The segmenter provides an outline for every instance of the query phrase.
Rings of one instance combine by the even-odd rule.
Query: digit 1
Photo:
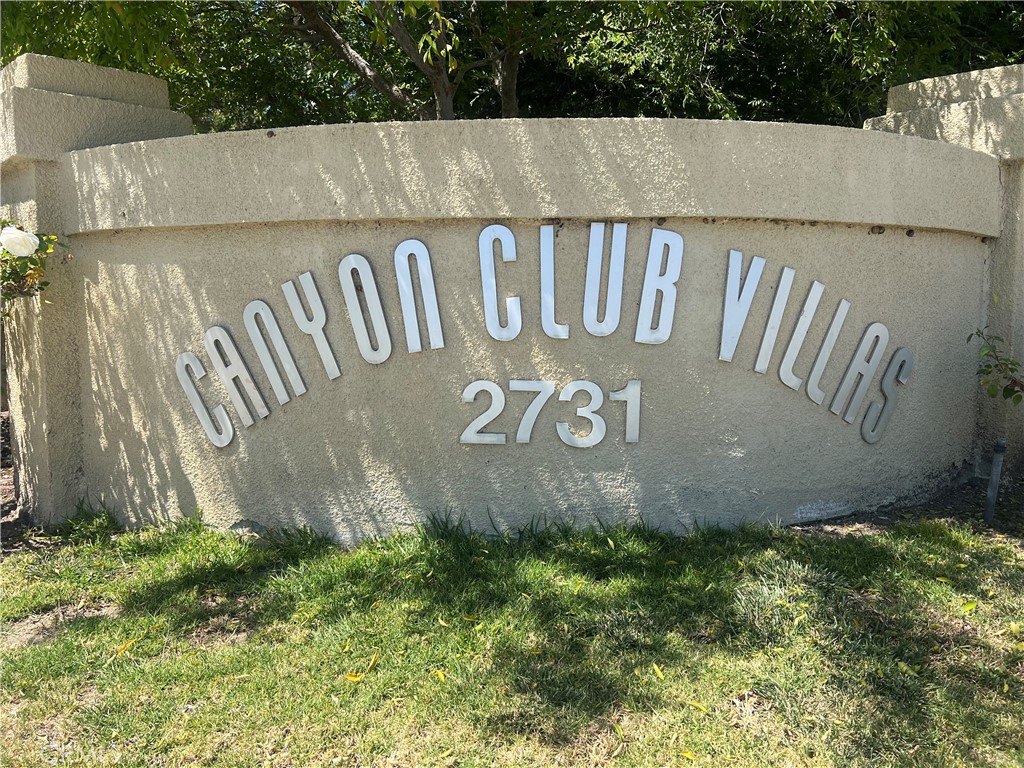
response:
[[[630,380],[623,389],[609,393],[609,400],[626,402],[625,443],[639,443],[640,421],[641,380]]]

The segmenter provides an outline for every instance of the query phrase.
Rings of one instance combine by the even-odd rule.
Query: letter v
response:
[[[732,360],[752,304],[753,299],[764,269],[765,261],[764,257],[754,256],[741,287],[741,274],[743,262],[743,252],[730,249],[726,291],[724,301],[721,339],[719,359],[728,362]]]

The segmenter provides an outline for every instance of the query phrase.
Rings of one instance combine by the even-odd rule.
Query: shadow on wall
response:
[[[611,517],[636,521],[647,497],[658,496],[659,506],[676,507],[690,525],[701,510],[687,505],[670,479],[641,493],[635,461],[621,441],[605,452],[603,473],[563,461],[539,462],[529,488],[522,487],[522,474],[489,457],[464,456],[478,473],[451,473],[450,458],[435,456],[433,447],[453,441],[453,420],[409,418],[423,407],[421,392],[444,380],[455,394],[475,375],[508,380],[508,364],[494,344],[470,344],[465,364],[444,356],[407,358],[395,323],[391,327],[396,359],[377,370],[357,357],[337,290],[324,285],[339,257],[330,246],[309,263],[262,266],[243,256],[247,285],[266,286],[264,295],[226,290],[237,261],[202,267],[210,251],[193,263],[130,263],[152,236],[125,232],[112,238],[79,236],[85,275],[86,317],[80,331],[82,348],[88,350],[91,406],[86,408],[86,444],[99,450],[86,458],[89,476],[110,478],[109,502],[136,524],[191,513],[200,498],[206,519],[226,527],[244,518],[269,527],[315,527],[345,542],[415,524],[423,514],[473,506],[469,498],[516,498],[524,509],[495,511],[480,503],[469,521],[478,528],[524,525],[536,509],[548,509],[553,517],[593,522],[581,500],[592,499]],[[241,350],[272,415],[245,429],[229,406],[237,436],[224,450],[212,447],[194,418],[174,373],[174,360],[185,348],[199,352],[211,375],[202,382],[207,402],[230,402],[202,351],[203,331],[216,323],[228,328]],[[283,407],[275,401],[269,381],[253,354],[241,321],[242,306],[253,297],[271,302],[309,391]],[[312,344],[292,324],[277,286],[310,266],[319,279],[328,317],[327,332],[342,367],[342,379],[329,382]],[[161,235],[181,250],[205,238],[276,239],[262,227]],[[588,375],[579,363],[568,368],[540,357],[517,369],[523,375],[570,380]],[[452,344],[480,337],[482,329],[457,315],[445,330]],[[111,253],[110,244],[123,239],[127,262],[91,253]],[[456,396],[452,404],[458,420],[469,420]],[[478,304],[468,303],[465,312],[482,317]],[[606,358],[597,350],[591,363],[599,368]],[[387,387],[391,377],[403,379],[407,386]],[[387,399],[388,408],[373,407],[376,399]],[[556,442],[541,451],[560,453]],[[551,499],[566,499],[561,507],[551,507]],[[624,427],[610,420],[610,432]]]
[[[85,352],[82,379],[86,406],[83,411],[86,476],[107,479],[105,487],[89,489],[134,524],[158,523],[195,512],[197,500],[189,485],[180,481],[185,472],[180,441],[169,416],[177,407],[174,378],[155,376],[144,382],[145,367],[132,366],[128,358],[133,353],[147,360],[154,373],[179,354],[166,331],[173,325],[187,323],[196,298],[190,291],[175,290],[176,284],[166,279],[167,269],[158,265],[123,265],[117,280],[107,280],[100,274],[104,267],[87,256],[78,260],[79,269],[84,268],[84,321],[79,326],[79,345]],[[79,237],[73,247],[89,253],[78,245],[90,238]]]
[[[478,121],[458,121],[444,125],[415,124],[337,125],[219,134],[151,141],[70,153],[66,170],[79,195],[66,208],[66,217],[82,227],[82,231],[203,224],[419,218],[552,217],[573,215],[582,200],[608,217],[647,217],[653,206],[704,215],[709,204],[692,191],[707,186],[679,157],[701,148],[697,145],[722,127],[687,120],[684,128],[659,120],[606,121],[578,120],[567,130],[563,121],[509,121],[498,121],[483,144]],[[765,192],[764,166],[720,168],[738,188]]]
[[[567,161],[554,169],[541,164],[552,148],[535,146],[522,123],[507,124],[487,152],[429,153],[408,144],[402,129],[377,126],[377,141],[339,149],[359,174],[339,179],[331,160],[294,155],[311,145],[262,137],[202,137],[228,147],[216,167],[195,168],[154,142],[94,150],[131,152],[132,163],[91,163],[88,150],[70,154],[79,219],[105,221],[114,202],[124,204],[106,230],[72,236],[73,270],[85,300],[73,329],[82,353],[85,477],[107,482],[107,501],[133,523],[154,522],[202,509],[207,519],[225,528],[245,518],[270,527],[313,526],[345,542],[411,525],[425,512],[465,511],[477,529],[519,527],[541,509],[555,518],[636,520],[642,512],[649,522],[675,530],[710,521],[730,523],[768,513],[774,500],[748,479],[752,467],[771,468],[775,490],[856,496],[858,483],[808,466],[829,451],[869,480],[909,476],[890,459],[897,446],[874,452],[824,407],[813,406],[806,431],[765,420],[809,402],[770,376],[756,377],[704,364],[715,360],[725,263],[680,286],[678,330],[669,344],[652,347],[632,343],[647,243],[630,240],[621,343],[584,334],[575,314],[571,350],[558,349],[539,330],[536,271],[502,271],[502,291],[522,295],[531,315],[515,345],[491,343],[483,328],[474,215],[480,205],[512,217],[524,193],[553,215],[574,208],[575,181],[586,176],[589,194],[617,221],[639,216],[652,195],[677,195],[679,210],[695,211],[708,203],[692,197],[692,176],[674,176],[680,157],[700,156],[700,146],[682,146],[655,120],[640,143],[626,126],[612,145],[584,123],[575,143],[558,148]],[[675,442],[625,447],[622,407],[607,409],[610,438],[585,460],[566,451],[551,430],[529,447],[529,458],[510,459],[518,445],[503,454],[452,447],[470,412],[457,396],[472,379],[597,380],[607,393],[643,373],[663,383],[662,391],[646,393],[644,419],[666,416],[665,403],[679,394],[683,414],[664,426]],[[199,386],[208,403],[229,402],[202,349],[203,333],[214,324],[229,329],[272,413],[252,428],[241,428],[233,412],[236,440],[220,451],[205,438],[175,377],[174,360],[186,349],[200,354],[209,374]],[[444,354],[407,355],[390,255],[399,240],[423,230],[424,221],[347,222],[348,213],[416,212],[425,198],[465,219],[431,222],[432,256],[448,344]],[[354,251],[372,257],[395,350],[386,366],[372,366],[359,359],[337,283],[338,259]],[[269,301],[310,391],[280,408],[251,348],[241,320],[244,305],[255,298]],[[327,335],[344,372],[339,382],[329,382],[313,344],[291,321],[279,285],[311,269],[327,308]],[[171,228],[164,225],[203,217],[171,207],[205,205],[228,184],[246,189],[257,212],[269,203],[281,222]],[[772,133],[757,146],[765,165],[754,169],[738,149],[718,152],[728,160],[717,173],[755,199],[772,192],[778,159]],[[578,314],[583,299],[586,233],[551,219],[579,259],[559,263],[559,301]],[[830,249],[803,248],[806,283],[828,259],[845,264],[848,227],[817,227],[815,237]],[[833,393],[872,309],[854,300],[856,329],[843,337],[824,388]],[[302,168],[304,184],[277,185],[266,177],[267,147],[281,147],[276,163]],[[809,234],[780,234],[790,222],[759,223],[754,248],[770,235],[787,244],[814,242]],[[872,262],[842,268],[855,272],[876,269],[912,241],[891,234],[892,253],[871,245]],[[949,323],[948,291],[928,294],[912,298],[938,314],[934,327]],[[516,183],[495,184],[494,157],[511,158]],[[772,302],[773,276],[757,298],[758,334]],[[780,445],[792,450],[793,433],[800,435],[802,463],[777,461]],[[534,228],[531,243],[521,243],[520,263],[536,263],[536,223],[509,225]],[[839,160],[819,174],[840,188],[844,170]],[[974,269],[966,259],[956,265],[956,277],[973,286]],[[820,312],[810,336],[823,338],[832,312]],[[195,196],[170,194],[187,172]],[[789,303],[782,327],[793,328],[801,301]],[[918,265],[928,233],[920,234],[912,252]],[[863,498],[866,505],[887,501],[884,489]],[[493,428],[514,435],[513,416]],[[850,509],[825,506],[810,511],[836,514]],[[443,390],[444,404],[423,399]],[[972,324],[977,296],[967,298]],[[753,362],[753,332],[744,353]],[[307,221],[311,211],[323,212],[323,221]]]
[[[6,363],[10,377],[10,403],[12,414],[12,443],[14,450],[19,502],[28,515],[44,525],[59,522],[67,511],[72,511],[83,492],[83,473],[80,450],[81,446],[80,393],[78,383],[78,357],[74,340],[82,299],[74,272],[54,258],[48,271],[50,283],[45,292],[35,298],[16,300],[11,322],[7,325],[9,342]]]
[[[1024,93],[1011,96],[946,104],[941,103],[929,108],[895,112],[867,120],[865,128],[938,141],[984,152],[1003,158],[1020,155],[1020,121],[1024,111]],[[935,100],[940,101],[942,96],[936,95]]]
[[[11,426],[11,435],[18,496],[23,502],[30,497],[30,489],[42,489],[49,486],[42,481],[49,479],[49,465],[46,450],[39,450],[33,454],[33,446],[42,449],[46,445],[45,430],[45,395],[42,376],[40,376],[42,343],[40,310],[36,300],[22,301],[14,308],[11,321],[4,321],[7,332],[4,353],[4,363],[9,373],[10,403],[14,411]],[[40,513],[32,509],[32,514],[38,517]],[[49,501],[40,499],[36,503]]]
[[[273,412],[279,409],[240,324],[241,307],[258,294],[232,293],[231,283],[243,272],[246,285],[265,286],[268,292],[316,264],[316,277],[330,279],[339,252],[316,245],[312,254],[272,257],[240,252],[270,231],[257,225],[215,229],[118,231],[78,235],[72,239],[84,283],[84,322],[77,324],[81,348],[88,351],[82,379],[90,406],[85,409],[88,475],[110,477],[109,502],[138,524],[193,511],[201,497],[206,514],[222,524],[255,517],[272,526],[328,525],[338,539],[351,541],[358,532],[389,533],[397,520],[413,525],[412,510],[439,511],[460,506],[466,488],[447,485],[443,476],[434,477],[441,491],[425,497],[420,486],[430,471],[430,447],[450,440],[451,425],[434,425],[433,432],[416,436],[424,451],[411,462],[383,452],[366,435],[388,434],[396,444],[409,439],[400,414],[417,404],[409,395],[391,420],[375,420],[349,405],[343,414],[330,414],[345,425],[344,435],[332,434],[328,425],[281,437],[254,460],[275,465],[270,472],[253,472],[248,451],[259,429],[245,430],[233,419],[240,436],[224,451],[214,451],[198,429],[173,373],[173,360],[187,348],[200,353],[204,329],[218,323],[229,327]],[[321,163],[308,188],[277,189],[262,179],[246,154],[223,156],[223,164],[192,180],[197,189],[215,189],[227,179],[248,183],[272,204],[302,210],[311,199],[333,198],[340,217],[352,196],[376,210],[415,209],[411,201],[437,193],[436,179],[448,179],[461,196],[454,205],[470,214],[485,193],[500,210],[513,210],[493,178],[490,156],[463,152],[457,168],[411,150],[394,131],[381,126],[378,145],[365,150],[351,149],[363,177],[342,189]],[[534,510],[556,495],[603,499],[608,510],[624,509],[635,520],[637,490],[630,458],[620,446],[604,475],[554,463],[540,473],[540,486],[519,488],[519,478],[495,468],[480,479],[501,494],[510,493]],[[74,171],[80,186],[78,204],[86,216],[100,216],[110,188],[131,190],[127,208],[156,213],[153,224],[161,223],[169,169],[142,144],[134,148],[147,162]],[[621,164],[671,150],[668,139],[652,131],[649,143],[629,151],[588,141],[564,149],[573,168],[586,166],[611,202],[636,198],[635,179],[621,177]],[[521,185],[554,212],[571,201],[552,199],[555,183],[548,182],[525,132],[513,125],[493,153],[515,157]],[[304,336],[293,329],[280,297],[262,296],[272,304],[307,380],[318,379],[295,408],[316,409],[343,405],[337,392],[331,398],[321,366]],[[477,303],[448,330],[453,339],[479,336],[482,311]],[[491,344],[471,350],[475,366],[496,375],[506,365]],[[435,361],[421,377],[443,376],[463,387],[463,377]],[[331,317],[343,315],[337,290],[321,289]],[[391,321],[396,354],[403,341],[396,320]],[[358,462],[342,460],[338,444],[342,440]],[[480,505],[477,525],[490,525],[486,505]],[[492,518],[498,528],[524,520],[522,512],[513,520]],[[572,504],[552,511],[554,515],[574,515]],[[665,482],[663,503],[678,502]],[[224,390],[207,382],[218,398],[227,402]],[[348,509],[364,510],[356,520],[345,517]],[[393,197],[397,188],[408,196],[406,203]],[[367,519],[366,509],[376,510],[381,520]],[[390,181],[378,194],[378,181],[382,175]],[[178,212],[165,209],[166,220],[175,221]],[[586,372],[560,371],[569,379]],[[326,477],[311,461],[329,468]],[[308,227],[332,235],[312,222]]]
[[[962,103],[974,100],[985,100],[1004,97],[1024,92],[1020,65],[1008,65],[989,69],[942,76],[907,83],[890,89],[887,111],[896,112]]]

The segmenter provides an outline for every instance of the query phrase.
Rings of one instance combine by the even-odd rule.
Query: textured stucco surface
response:
[[[990,333],[1004,337],[1003,353],[1019,360],[1024,359],[1024,65],[1013,65],[910,83],[890,90],[887,115],[865,121],[865,128],[915,136],[986,152],[1000,159],[999,173],[1001,222],[999,236],[992,241],[988,272],[989,302],[986,320]],[[1004,436],[1008,441],[1007,464],[1012,468],[1024,468],[1024,408],[1014,407],[1001,399],[994,401],[983,397],[979,403],[978,451],[981,465],[987,465],[995,438]]]
[[[1007,160],[1024,158],[1024,131],[1020,128],[1024,123],[1024,94],[1015,94],[1003,98],[964,102],[892,113],[865,121],[866,128],[945,142],[992,154]]]
[[[108,143],[138,139],[192,134],[192,121],[180,113],[108,100],[26,88],[15,87],[0,93],[0,107],[2,135],[0,139],[0,162],[16,156],[23,159],[52,160],[60,157],[63,152],[95,145],[99,142]]]
[[[155,78],[27,53],[2,69],[0,78],[0,216],[16,220],[28,230],[67,235],[61,223],[64,196],[68,193],[59,161],[65,151],[86,146],[191,133],[191,119],[168,109],[166,83]],[[12,431],[20,503],[25,513],[43,524],[56,523],[74,511],[77,501],[102,485],[102,479],[82,475],[82,420],[77,331],[72,324],[80,322],[82,294],[73,268],[61,263],[63,251],[50,258],[48,277],[50,284],[42,298],[18,303],[9,336]]]
[[[646,346],[632,341],[651,220],[630,222],[622,326],[611,336],[596,339],[584,330],[581,319],[588,221],[564,220],[556,238],[558,320],[570,324],[569,340],[550,340],[540,331],[537,221],[506,221],[517,236],[518,262],[500,266],[501,291],[521,295],[525,326],[518,340],[500,343],[488,338],[483,322],[477,236],[489,220],[310,224],[135,231],[77,236],[74,248],[86,298],[78,341],[82,357],[87,477],[104,477],[110,501],[134,520],[202,508],[206,520],[225,527],[247,518],[265,525],[310,525],[346,540],[410,524],[430,512],[462,513],[476,526],[520,526],[540,514],[586,521],[642,518],[668,528],[746,520],[791,521],[827,516],[930,492],[969,456],[974,433],[975,384],[969,373],[973,351],[948,339],[960,339],[983,318],[985,246],[977,236],[894,229],[875,235],[865,226],[669,219],[660,225],[684,235],[686,248],[673,335],[664,345]],[[910,346],[917,361],[887,434],[875,445],[866,444],[853,426],[780,383],[778,362],[812,280],[824,282],[827,291],[795,370],[805,377],[840,297],[853,305],[823,385],[831,397],[865,326],[876,319],[889,327],[894,347]],[[622,404],[605,403],[609,435],[594,449],[573,449],[559,442],[553,422],[571,417],[567,404],[548,402],[529,445],[460,446],[459,434],[484,405],[461,403],[462,388],[479,377],[507,385],[508,379],[594,380],[608,392],[637,377],[643,386],[640,444],[625,445]],[[212,324],[227,326],[246,357],[272,412],[248,429],[235,418],[236,438],[225,450],[212,447],[175,380],[174,359],[186,349],[206,360],[201,334]],[[423,240],[432,254],[446,343],[443,350],[407,353],[393,268],[393,247],[409,236]],[[359,358],[337,280],[337,262],[350,252],[363,253],[373,266],[395,348],[389,361],[375,367]],[[310,391],[282,406],[276,403],[240,322],[245,303],[258,297],[271,304]],[[767,268],[733,364],[717,360],[728,248],[766,257]],[[312,270],[327,308],[327,333],[344,374],[328,380],[311,341],[295,330],[279,285]],[[796,280],[771,370],[763,376],[751,370],[782,266],[796,269]],[[513,434],[529,396],[510,394],[506,411],[490,428]],[[228,399],[209,375],[199,387],[210,406]]]
[[[1024,159],[1024,63],[914,82],[890,89],[886,114],[865,121],[864,128],[939,141],[988,153],[1009,161]]]
[[[80,283],[72,269],[50,268],[51,283],[44,295],[31,300],[19,301],[10,324],[7,348],[10,396],[19,501],[35,521],[43,525],[57,524],[75,511],[78,501],[100,486],[101,478],[86,478],[83,473],[82,394],[79,377],[78,323],[81,313]]]
[[[980,401],[967,334],[995,317],[989,295],[997,288],[1012,297],[1003,307],[1020,348],[1020,220],[1004,207],[1020,199],[997,156],[922,138],[815,126],[658,120],[551,120],[328,126],[152,140],[76,150],[73,144],[127,141],[189,130],[179,115],[143,104],[44,90],[5,71],[0,77],[5,125],[14,125],[3,205],[64,236],[75,258],[52,269],[51,304],[34,303],[19,310],[11,346],[23,357],[11,385],[24,489],[45,523],[67,515],[75,497],[103,495],[128,523],[172,518],[201,509],[207,522],[226,528],[246,520],[269,526],[311,525],[345,542],[411,525],[431,513],[464,515],[477,528],[522,526],[538,516],[587,522],[639,519],[676,531],[698,524],[808,520],[928,495],[976,458]],[[540,414],[529,446],[511,441],[530,395],[507,392],[510,379],[592,380],[607,393],[636,378],[642,382],[640,443],[624,443],[624,403],[604,402],[607,437],[592,449],[573,449],[560,442],[555,421],[581,425],[570,404],[551,400]],[[860,438],[867,402],[880,399],[880,368],[852,426],[828,409],[864,328],[877,320],[892,334],[884,361],[897,346],[912,349],[915,364],[885,435],[873,446]],[[614,334],[595,338],[583,327],[582,314],[589,223],[628,222],[622,322]],[[418,238],[430,249],[445,340],[444,349],[408,353],[395,278],[394,249],[406,238]],[[655,226],[682,234],[685,248],[672,336],[661,346],[634,342],[648,242]],[[372,366],[359,356],[338,279],[338,262],[355,252],[372,264],[394,349],[386,362]],[[822,382],[828,397],[821,406],[779,381],[779,364],[814,280],[826,287],[794,372],[805,379],[840,299],[851,302],[850,313]],[[498,293],[521,297],[524,325],[518,339],[498,343],[486,332],[477,241],[483,227],[498,223],[516,233],[518,260],[498,265]],[[270,304],[309,391],[279,406],[242,325],[243,309],[255,298]],[[214,324],[229,329],[270,409],[270,417],[242,427],[203,347],[203,333]],[[718,361],[729,248],[766,258],[766,268],[733,363]],[[311,342],[293,322],[280,285],[311,270],[327,310],[326,333],[343,374],[330,381]],[[208,441],[175,376],[175,359],[188,349],[208,370],[198,387],[209,406],[226,403],[236,432],[222,450]],[[463,404],[461,391],[475,379],[493,380],[508,393],[506,408],[489,428],[510,435],[507,446],[460,446],[459,435],[486,403]],[[569,339],[552,340],[541,332],[538,226],[556,226],[557,321],[570,325]],[[752,370],[783,267],[795,269],[793,288],[767,374]],[[36,136],[28,129],[43,116],[23,97],[30,88],[57,99],[71,126]],[[160,118],[126,126],[124,109],[159,112]],[[994,101],[1017,103],[1000,90]]]
[[[1004,97],[1024,93],[1024,65],[1010,65],[921,80],[897,86],[889,90],[887,101],[887,112],[899,112],[962,102]]]
[[[109,100],[159,109],[169,109],[167,83],[161,79],[142,74],[36,54],[29,53],[18,57],[0,72],[0,91],[15,88],[27,88]]]
[[[650,119],[510,120],[340,125],[208,135],[93,149],[66,155],[67,187],[80,193],[67,201],[63,224],[67,232],[155,226],[168,227],[279,221],[426,219],[431,218],[729,217],[821,221],[934,228],[990,235],[999,232],[999,203],[995,161],[983,155],[874,132],[820,126]]]
[[[1016,360],[1024,361],[1024,160],[1002,163],[1001,172],[1004,194],[1004,219],[1001,236],[993,244],[990,265],[991,302],[987,321],[991,331],[1005,338],[1004,352]],[[991,401],[985,398],[982,404],[980,447],[986,459],[996,437],[1006,437],[1009,446],[1006,461],[1009,468],[1024,472],[1024,405],[1015,407],[1003,400]]]
[[[69,150],[141,140],[192,134],[192,122],[188,116],[169,110],[166,82],[149,76],[34,54],[24,54],[0,70],[0,159],[6,180],[13,172],[12,166],[35,160],[53,161]]]

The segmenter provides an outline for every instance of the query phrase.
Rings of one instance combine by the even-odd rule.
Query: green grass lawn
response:
[[[1024,551],[1020,537],[994,534],[974,525],[917,519],[877,528],[704,530],[682,538],[637,528],[582,533],[553,529],[496,540],[469,535],[440,526],[342,551],[310,533],[246,539],[206,530],[197,522],[124,534],[101,515],[81,520],[47,545],[3,558],[0,606],[0,765],[378,766],[1019,766],[1024,765]]]

